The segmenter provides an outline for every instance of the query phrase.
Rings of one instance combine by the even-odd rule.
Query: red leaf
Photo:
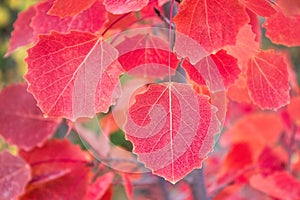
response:
[[[235,84],[229,87],[228,89],[227,96],[232,100],[240,103],[243,102],[247,103],[251,103],[251,100],[248,93],[248,90],[245,76],[242,73],[236,81]]]
[[[144,35],[140,34],[129,38],[127,38],[122,42],[116,46],[120,54],[118,59],[121,64],[127,73],[137,75],[144,77],[152,77],[156,78],[160,77],[162,78],[169,73],[169,68],[171,69],[171,73],[174,73],[179,61],[178,60],[176,55],[170,50],[167,42],[163,40],[158,37],[148,34]],[[170,61],[168,58],[170,55]]]
[[[38,35],[43,34],[47,34],[51,32],[49,31],[55,30],[59,32],[66,33],[72,30],[77,30],[91,32],[93,33],[99,31],[106,21],[106,16],[105,7],[98,1],[94,4],[87,10],[73,17],[67,17],[63,19],[56,16],[52,16],[47,14],[47,10],[48,11],[52,5],[52,1],[47,1],[38,4],[29,8],[29,10],[21,14],[14,25],[15,30],[12,33],[11,43],[8,51],[5,56],[7,56],[13,52],[16,48],[36,42],[38,39]]]
[[[218,170],[220,174],[219,182],[226,182],[229,180],[233,179],[238,182],[238,181],[242,181],[242,183],[245,175],[246,177],[246,173],[254,162],[253,153],[253,151],[248,143],[244,142],[238,142],[240,143],[236,143],[232,144],[231,148],[222,163],[222,167]]]
[[[52,135],[53,135],[61,120],[59,119],[44,118],[40,109],[36,106],[36,102],[31,94],[27,93],[26,88],[28,87],[24,84],[20,85],[13,85],[9,87],[3,89],[0,94],[0,133],[9,143],[14,144],[21,148],[25,150],[29,150],[36,146],[41,144]]]
[[[260,171],[263,176],[267,176],[274,173],[275,171],[279,171],[283,170],[283,163],[276,153],[269,147],[265,147],[258,158],[258,163]]]
[[[261,27],[260,20],[259,16],[258,16],[254,13],[248,9],[246,9],[248,15],[250,19],[249,25],[251,25],[252,32],[255,33],[256,36],[255,39],[256,42],[261,43],[262,37],[262,31]]]
[[[247,67],[247,64],[250,58],[256,54],[256,53],[259,49],[259,44],[255,39],[256,35],[252,32],[251,26],[247,24],[241,28],[237,36],[237,40],[235,45],[233,46],[226,46],[225,49],[228,53],[238,59],[238,63],[241,69],[242,68]]]
[[[244,115],[242,118],[238,119],[236,123],[226,132],[223,135],[224,138],[227,138],[231,141],[228,141],[229,144],[236,143],[244,142],[250,145],[254,157],[257,157],[266,146],[271,146],[271,147],[277,143],[283,130],[283,126],[281,118],[275,113],[251,113],[253,114]]]
[[[279,13],[276,14],[266,19],[265,23],[263,25],[264,28],[266,28],[266,35],[273,43],[277,44],[281,44],[287,46],[299,46],[300,44],[300,39],[299,35],[300,29],[300,15],[290,16],[286,16],[279,12]]]
[[[77,0],[76,3],[72,0],[55,0],[51,8],[48,12],[48,14],[55,15],[63,18],[68,16],[72,16],[76,15],[89,8],[96,0]]]
[[[249,9],[256,14],[261,16],[268,17],[276,13],[276,10],[274,8],[275,4],[271,3],[271,1],[261,0],[242,0],[242,3]]]
[[[30,172],[30,168],[28,164],[25,163],[23,159],[17,156],[12,155],[6,151],[2,152],[0,152],[0,186],[0,199],[2,200],[15,199],[23,193],[25,189],[26,184],[27,184],[31,177]]]
[[[132,0],[104,0],[103,3],[105,6],[107,11],[108,11],[114,14],[122,14],[134,11],[138,11],[140,10],[148,4],[148,0],[138,0],[140,1]]]
[[[281,9],[285,15],[299,15],[300,13],[300,1],[296,0],[276,0],[276,2]]]
[[[188,173],[194,169],[201,167],[202,162],[206,157],[208,152],[212,151],[213,139],[214,135],[219,132],[219,123],[216,116],[216,109],[208,103],[208,97],[204,95],[197,95],[189,85],[176,83],[166,83],[162,84],[151,84],[144,93],[136,96],[136,102],[129,108],[128,120],[125,128],[127,137],[134,145],[134,151],[138,156],[139,160],[143,162],[156,174],[163,177],[170,182],[175,183],[181,179]]]
[[[261,175],[254,175],[250,180],[250,182],[251,186],[275,198],[287,200],[295,200],[300,198],[300,184],[299,180],[298,180],[292,176],[287,172],[283,171],[279,172],[277,172],[267,177],[265,177]]]
[[[300,97],[296,97],[292,98],[290,104],[287,106],[287,110],[292,120],[299,126],[300,126],[300,111],[299,113],[300,107]]]
[[[17,19],[14,24],[14,30],[11,34],[11,39],[9,47],[5,55],[6,56],[8,56],[19,47],[26,45],[32,42],[32,38],[34,37],[33,29],[30,25],[31,22],[33,17],[36,15],[36,10],[33,8],[35,7],[30,7],[29,9],[25,11],[20,13],[17,18]]]
[[[289,78],[285,56],[281,53],[276,52],[273,50],[259,51],[255,56],[250,59],[248,63],[247,78],[247,83],[249,91],[250,97],[254,103],[258,105],[261,109],[274,109],[276,110],[285,105],[289,103],[289,86],[288,82]]]
[[[114,178],[114,174],[112,172],[108,172],[110,173],[107,173],[98,178],[91,186],[89,186],[87,193],[85,197],[86,200],[96,200],[103,199],[103,197],[105,194],[109,189],[112,184],[113,178]]]
[[[213,52],[218,50],[226,45],[234,45],[236,40],[239,29],[249,21],[248,17],[244,10],[243,6],[240,5],[238,0],[220,0],[222,1],[212,0],[208,1],[204,0],[185,0],[180,3],[179,8],[179,13],[175,16],[174,21],[176,25],[176,30],[186,35],[195,40],[209,53]],[[176,50],[182,48],[182,44],[186,48],[188,48],[184,44],[185,41],[180,41],[185,39],[181,38],[180,36],[176,38],[175,47]]]
[[[117,59],[118,53],[112,46],[96,36],[88,33],[80,32],[71,32],[67,34],[62,34],[53,32],[49,35],[41,36],[39,41],[33,48],[29,49],[27,61],[28,65],[28,72],[25,77],[29,83],[29,91],[34,95],[38,102],[38,105],[46,115],[53,116],[65,117],[69,119],[75,120],[80,117],[92,117],[98,112],[106,112],[109,107],[114,101],[114,88],[118,86],[119,81],[118,77],[122,71],[119,63],[114,61]]]
[[[81,150],[80,147],[72,144],[67,140],[53,140],[47,142],[42,148],[36,148],[29,152],[20,151],[20,155],[32,166],[32,179],[26,193],[22,197],[22,199],[37,199],[41,200],[56,199],[67,199],[82,200],[86,192],[89,179],[89,174],[90,170],[87,164],[89,163],[89,155]]]
[[[227,87],[235,82],[238,77],[240,70],[237,64],[237,59],[227,54],[225,50],[221,50],[216,53],[209,56],[205,57],[197,63],[194,66],[185,61],[182,65],[186,71],[190,79],[199,84],[199,85],[203,85],[203,77],[205,77],[205,80],[210,89],[214,91],[222,88]]]
[[[62,19],[58,17],[47,14],[47,10],[48,11],[52,5],[52,1],[47,1],[36,6],[36,14],[32,20],[31,25],[34,29],[35,36],[34,41],[36,40],[39,34],[47,34],[54,30],[62,33],[66,33],[72,30],[77,30],[90,32],[94,33],[100,30],[106,21],[106,16],[105,7],[97,0],[90,8],[79,14],[72,17],[67,17]]]
[[[226,156],[223,166],[225,169],[225,173],[231,172],[232,174],[237,173],[238,170],[245,170],[243,169],[253,163],[253,158],[252,151],[248,144],[246,142],[242,142],[240,143],[236,143],[232,145],[230,150]]]

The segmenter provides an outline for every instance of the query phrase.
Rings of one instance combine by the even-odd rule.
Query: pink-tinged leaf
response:
[[[30,172],[30,166],[21,158],[20,157],[11,155],[9,152],[5,151],[0,153],[0,199],[3,200],[11,200],[15,199],[23,193],[24,193],[26,184],[28,183],[31,177]]]
[[[89,32],[94,33],[100,30],[106,21],[106,16],[105,7],[100,3],[102,2],[97,1],[88,9],[81,13],[72,17],[68,17],[61,19],[60,17],[54,16],[47,14],[47,10],[48,11],[52,5],[52,1],[48,1],[41,3],[36,6],[36,15],[32,19],[31,25],[34,29],[35,38],[33,38],[33,41],[37,41],[38,35],[43,34],[48,34],[54,30],[61,33],[66,33],[72,30],[76,30],[85,31]]]
[[[90,32],[94,33],[99,31],[106,22],[106,13],[105,8],[101,2],[96,2],[88,9],[81,13],[75,16],[71,17],[67,17],[62,19],[58,17],[47,14],[47,10],[48,11],[52,5],[52,1],[45,1],[47,2],[42,2],[34,6],[30,7],[28,11],[26,11],[19,16],[14,26],[15,29],[12,34],[11,44],[7,53],[7,56],[13,52],[16,48],[33,43],[37,41],[40,34],[49,34],[53,30],[63,33],[66,33],[72,30],[77,30]]]
[[[253,153],[253,152],[249,144],[245,142],[242,142],[238,143],[233,143],[231,146],[229,151],[226,156],[222,162],[222,166],[221,167],[218,171],[220,173],[219,178],[218,178],[220,183],[230,181],[234,176],[234,180],[238,182],[241,181],[243,182],[243,178],[248,175],[245,173],[253,163],[254,162]]]
[[[105,6],[107,11],[108,11],[114,14],[122,14],[134,11],[138,11],[140,10],[148,4],[148,0],[138,0],[140,1],[132,0],[104,0],[103,3]]]
[[[36,11],[34,7],[30,7],[29,9],[25,11],[20,13],[17,18],[17,19],[14,24],[14,30],[11,35],[11,39],[10,44],[8,50],[5,55],[6,56],[8,56],[18,48],[22,46],[26,45],[32,42],[32,38],[34,37],[33,29],[30,25],[32,18],[36,15]]]
[[[300,126],[300,111],[299,113],[300,107],[300,98],[299,96],[297,97],[292,98],[290,103],[287,107],[287,111],[290,117],[296,125]]]
[[[300,46],[300,39],[299,35],[300,31],[300,15],[290,16],[286,16],[279,12],[279,13],[276,14],[271,16],[272,17],[267,18],[263,26],[266,30],[266,35],[272,42],[276,44],[280,44],[291,47],[292,46]]]
[[[287,172],[283,171],[279,172],[276,172],[273,174],[267,177],[265,177],[261,175],[255,175],[251,177],[250,181],[250,185],[256,189],[265,193],[272,197],[280,199],[291,200],[298,200],[300,197],[300,181],[298,180]]]
[[[254,103],[258,105],[261,109],[272,109],[276,110],[285,105],[289,103],[289,85],[288,80],[289,78],[287,69],[287,65],[284,54],[277,52],[273,50],[268,50],[266,51],[261,51],[251,58],[248,63],[247,76],[247,83],[249,91],[250,97]]]
[[[88,187],[88,189],[87,193],[85,197],[86,200],[96,200],[103,199],[103,197],[108,190],[112,184],[112,182],[114,178],[114,174],[112,172],[108,172],[110,173],[107,173],[98,178],[93,184]]]
[[[222,141],[228,144],[224,146],[229,146],[233,143],[241,143],[239,142],[247,143],[251,148],[252,153],[254,157],[258,157],[263,150],[267,145],[272,147],[274,145],[278,144],[281,135],[284,130],[282,119],[280,117],[277,113],[257,113],[247,114],[245,113],[242,118],[239,118],[234,125],[233,125],[224,133],[222,137],[228,138],[228,141]]]
[[[299,15],[300,13],[300,1],[296,0],[276,0],[276,2],[285,15]]]
[[[230,46],[226,46],[225,49],[228,53],[238,59],[238,63],[241,69],[242,68],[247,67],[247,64],[250,58],[256,54],[256,53],[259,49],[259,44],[255,39],[256,35],[253,32],[250,25],[249,26],[248,24],[243,27],[240,30],[237,36],[237,41],[235,45]]]
[[[114,92],[119,83],[119,76],[122,72],[120,64],[116,61],[118,53],[111,45],[96,36],[89,33],[73,31],[67,34],[62,34],[53,32],[49,35],[41,35],[38,43],[28,51],[28,57],[26,60],[28,64],[28,72],[25,77],[29,83],[29,90],[36,98],[39,106],[45,115],[52,116],[65,117],[72,120],[75,120],[80,117],[91,117],[100,112],[106,112],[110,105],[114,103],[114,98],[118,91]]]
[[[169,0],[157,0],[159,8],[160,7],[164,5],[164,4],[170,2]]]
[[[124,70],[130,74],[134,75],[138,75],[144,77],[152,77],[156,78],[160,77],[162,78],[168,75],[170,67],[172,75],[174,73],[179,61],[176,55],[169,50],[168,43],[164,40],[152,35],[148,34],[145,35],[139,34],[132,37],[126,39],[116,46],[116,48],[119,52],[120,55],[118,59]],[[170,55],[170,60],[168,59]]]
[[[26,91],[27,86],[26,84],[12,85],[8,87],[3,89],[0,93],[0,135],[2,135],[5,140],[12,144],[16,145],[20,148],[25,150],[29,150],[38,145],[40,146],[47,139],[52,135],[53,135],[61,120],[59,119],[44,118],[42,113],[36,105],[36,101],[34,100],[33,96]]]
[[[28,185],[26,193],[22,196],[21,200],[30,199],[48,200],[51,196],[51,199],[68,199],[81,200],[85,195],[89,181],[89,177],[90,169],[88,165],[90,162],[89,154],[81,150],[79,146],[72,144],[67,140],[53,140],[48,142],[40,148],[36,148],[29,152],[20,151],[20,156],[29,163],[32,169],[32,179],[29,185]]]
[[[245,76],[243,75],[245,74],[241,74],[237,80],[236,80],[235,84],[229,87],[227,93],[227,95],[230,99],[231,100],[235,101],[239,103],[243,102],[247,103],[251,103],[251,100],[249,96],[248,89]]]
[[[275,8],[275,4],[270,1],[266,0],[242,0],[241,2],[250,10],[256,14],[260,16],[267,17],[268,17],[276,13],[277,12]]]
[[[283,162],[280,158],[276,153],[276,152],[269,147],[266,146],[263,150],[258,158],[258,164],[260,172],[263,176],[267,176],[274,173],[274,172],[284,170],[283,166]]]
[[[240,5],[238,0],[220,0],[222,1],[212,0],[208,1],[204,0],[185,0],[180,3],[179,7],[179,11],[174,20],[176,26],[176,30],[188,36],[196,41],[209,53],[211,53],[218,50],[226,45],[234,45],[236,41],[236,37],[240,28],[246,24],[249,20],[249,19],[242,5]],[[181,49],[183,44],[188,47],[189,46],[185,45],[186,39],[180,37],[180,34],[178,38],[176,36],[175,49]]]
[[[134,193],[133,185],[128,175],[123,173],[121,175],[123,179],[123,185],[128,199],[131,200],[133,199],[133,191]]]
[[[48,12],[48,14],[53,15],[55,15],[63,18],[69,16],[73,16],[78,14],[87,9],[97,1],[98,0],[76,0],[76,2],[73,1],[75,0],[55,0],[51,8]]]
[[[226,89],[229,85],[233,84],[238,77],[240,72],[240,70],[237,63],[237,59],[232,56],[227,54],[226,50],[221,50],[216,53],[209,56],[205,57],[193,66],[189,63],[187,61],[183,62],[182,66],[186,71],[190,79],[197,83],[197,84],[201,85],[206,82],[210,89],[214,91],[225,87]]]
[[[207,95],[197,95],[193,90],[190,85],[175,83],[164,83],[162,84],[150,84],[145,92],[135,97],[135,103],[130,107],[127,122],[125,126],[126,136],[133,144],[134,147],[133,152],[137,154],[140,161],[144,162],[147,167],[151,169],[153,173],[163,177],[174,184],[195,168],[201,167],[203,161],[212,149],[213,145],[213,136],[219,132],[219,123],[216,114],[216,109],[209,104]]]
[[[246,9],[246,11],[250,19],[249,25],[251,25],[252,32],[255,33],[256,36],[255,39],[256,42],[261,43],[262,37],[262,31],[261,27],[260,20],[259,16],[258,16],[254,13],[248,9]]]

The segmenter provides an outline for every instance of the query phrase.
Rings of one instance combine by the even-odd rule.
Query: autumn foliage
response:
[[[13,153],[4,147],[0,154],[0,200],[20,199],[37,200],[63,199],[82,200],[117,199],[169,199],[180,200],[267,199],[300,200],[300,98],[295,67],[288,48],[300,46],[300,5],[298,0],[184,0],[180,1],[152,0],[75,0],[46,0],[40,1],[19,14],[15,22],[9,46],[5,56],[10,56],[20,47],[27,46],[27,72],[24,77],[24,82],[7,86],[0,90],[0,136],[7,146],[16,146],[17,151]]]

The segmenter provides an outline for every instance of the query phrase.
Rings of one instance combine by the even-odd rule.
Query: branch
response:
[[[169,19],[163,15],[161,13],[158,9],[154,7],[154,10],[158,17],[169,26],[172,28],[170,29],[175,29],[175,26],[173,22],[171,23]]]
[[[158,182],[159,180],[159,184],[160,186],[162,191],[163,197],[164,200],[170,200],[170,198],[166,187],[165,180],[163,178],[159,177]]]
[[[201,169],[197,169],[191,172],[190,175],[192,178],[190,185],[192,191],[193,199],[198,200],[198,199],[205,200],[210,200],[209,196],[208,198],[205,182],[205,178],[204,175],[203,166]]]
[[[291,170],[292,167],[291,165],[292,165],[291,163],[292,161],[293,147],[295,143],[296,129],[296,125],[293,124],[292,127],[292,134],[290,140],[290,142],[288,146],[288,159],[287,168],[288,172],[291,172],[292,168]]]

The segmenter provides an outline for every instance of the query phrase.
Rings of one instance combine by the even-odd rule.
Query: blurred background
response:
[[[17,51],[7,58],[3,57],[7,50],[9,44],[11,31],[13,30],[13,24],[17,17],[18,13],[22,11],[27,9],[30,5],[35,4],[38,0],[0,0],[0,91],[3,86],[8,85],[12,83],[19,82],[23,80],[23,75],[25,74],[27,66],[24,60],[26,56],[26,48],[21,48],[17,50]]]

